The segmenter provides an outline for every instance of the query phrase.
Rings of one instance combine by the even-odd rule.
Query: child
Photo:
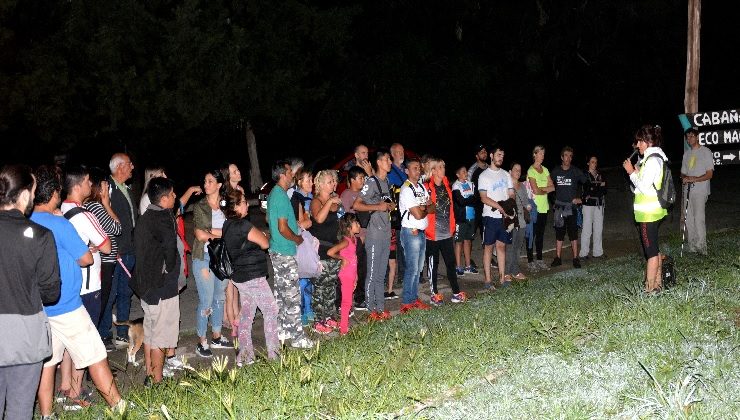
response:
[[[468,171],[464,166],[457,169],[456,173],[457,179],[452,185],[452,189],[456,226],[454,237],[455,245],[456,272],[459,277],[467,273],[477,273],[476,269],[472,267],[470,257],[472,244],[472,240],[475,234],[475,208],[476,198],[472,181],[468,181]],[[461,252],[464,256],[465,265],[461,265]]]
[[[356,250],[357,240],[356,236],[360,231],[360,225],[355,213],[346,213],[344,217],[340,220],[340,226],[338,238],[341,241],[336,245],[328,250],[327,253],[331,258],[342,260],[341,268],[338,274],[341,286],[340,329],[340,335],[346,335],[348,331],[349,321],[349,315],[352,305],[353,293],[357,283],[357,259]]]
[[[302,167],[297,169],[294,175],[294,179],[295,187],[290,198],[297,221],[301,222],[310,219],[310,204],[313,198],[313,178],[312,173],[307,169]],[[314,314],[311,303],[313,292],[313,284],[310,278],[299,278],[299,285],[301,296],[301,307],[302,323],[305,327],[314,321]]]

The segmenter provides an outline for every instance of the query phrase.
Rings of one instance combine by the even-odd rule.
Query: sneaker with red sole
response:
[[[469,299],[468,298],[466,293],[461,291],[462,292],[456,293],[458,294],[453,294],[451,301],[453,303],[460,303],[465,302]]]
[[[437,294],[433,294],[430,298],[430,302],[432,305],[439,306],[443,304],[444,304],[444,299],[442,294],[438,293]]]
[[[386,310],[380,314],[382,320],[387,320],[391,319],[392,316],[390,312]]]
[[[381,321],[383,320],[382,315],[376,311],[373,311],[369,316],[369,320],[372,321]]]
[[[417,299],[413,304],[417,309],[426,310],[428,310],[432,308],[428,305],[422,302],[421,300]]]
[[[333,330],[334,329],[321,322],[316,322],[313,327],[314,331],[321,334],[328,334],[332,332]]]
[[[339,327],[339,323],[334,320],[330,318],[327,318],[324,322],[325,325],[330,327],[334,329],[338,329]]]
[[[417,309],[417,308],[414,302],[410,304],[402,304],[400,308],[400,312],[403,314],[407,313],[412,310]]]

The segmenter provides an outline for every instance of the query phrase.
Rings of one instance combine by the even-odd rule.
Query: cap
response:
[[[475,153],[476,154],[482,150],[484,150],[484,148],[487,152],[488,148],[483,144],[478,144],[475,149],[474,151]]]

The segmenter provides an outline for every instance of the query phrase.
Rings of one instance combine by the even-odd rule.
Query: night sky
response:
[[[532,146],[542,143],[548,147],[547,167],[558,163],[558,150],[566,144],[575,148],[575,164],[583,167],[588,154],[596,153],[604,166],[618,165],[630,152],[633,132],[644,122],[663,125],[669,157],[680,161],[682,134],[677,115],[683,112],[686,53],[687,3],[666,0],[474,2],[414,1],[287,1],[235,2],[59,2],[45,1],[11,2],[0,8],[0,135],[4,148],[0,161],[36,164],[50,161],[55,154],[66,154],[69,161],[104,166],[111,153],[126,148],[133,156],[138,168],[159,162],[184,183],[199,182],[205,169],[230,159],[247,171],[248,161],[243,133],[244,121],[250,121],[256,133],[263,175],[275,157],[302,156],[306,161],[348,154],[355,143],[386,147],[397,140],[415,151],[433,153],[449,160],[448,167],[473,163],[474,144],[498,141],[507,148],[507,158],[529,163]],[[699,111],[740,108],[736,45],[740,2],[703,2]]]

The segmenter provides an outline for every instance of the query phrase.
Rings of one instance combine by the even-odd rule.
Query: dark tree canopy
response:
[[[288,143],[279,153],[302,154],[309,159],[326,152],[327,148],[299,146],[300,142],[327,145],[341,152],[360,142],[377,145],[400,141],[412,148],[451,154],[463,146],[498,139],[524,159],[535,142],[559,147],[567,143],[586,153],[627,149],[632,131],[645,121],[678,126],[674,116],[682,111],[686,32],[686,4],[667,0],[646,1],[443,1],[435,0],[317,1],[295,0],[205,1],[201,0],[97,1],[0,0],[0,133],[7,151],[3,160],[25,159],[30,151],[40,160],[59,153],[107,157],[111,151],[125,148],[145,157],[165,153],[183,164],[221,149],[245,153],[243,126],[250,120],[268,162],[277,140]],[[710,63],[722,59],[721,53],[702,47],[702,71],[715,76],[700,89],[713,107],[737,107],[737,86],[717,94],[725,69]],[[705,21],[710,44],[729,32]],[[728,12],[706,6],[705,20],[717,19]],[[216,163],[235,153],[212,156]],[[473,158],[465,147],[462,158]]]

